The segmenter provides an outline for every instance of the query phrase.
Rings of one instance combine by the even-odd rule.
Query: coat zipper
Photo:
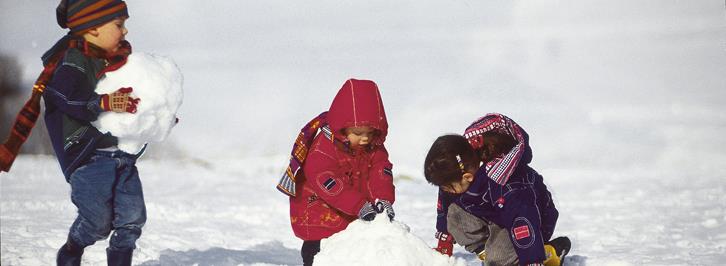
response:
[[[66,139],[64,147],[64,151],[66,151],[72,146],[80,142],[80,138],[85,134],[88,129],[88,126],[83,126],[75,131],[67,138]]]

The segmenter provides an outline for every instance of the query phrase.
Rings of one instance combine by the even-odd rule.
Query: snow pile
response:
[[[97,84],[96,93],[105,94],[111,93],[123,87],[133,87],[132,97],[142,99],[139,103],[136,114],[105,112],[92,124],[102,132],[108,132],[119,138],[118,148],[129,153],[136,153],[148,142],[161,142],[166,138],[175,124],[176,114],[182,102],[183,93],[182,88],[183,77],[179,69],[171,59],[161,56],[151,54],[134,52],[130,55],[126,64],[118,70],[106,73],[105,77]]]
[[[443,255],[435,251],[419,238],[411,233],[408,226],[397,221],[390,222],[385,215],[378,215],[373,221],[369,222],[358,220],[351,223],[345,230],[334,235],[327,239],[323,239],[321,243],[321,251],[314,258],[315,266],[335,265],[373,265],[382,266],[386,265],[403,266],[412,266],[425,265],[429,266],[446,265],[464,266],[466,261]]]

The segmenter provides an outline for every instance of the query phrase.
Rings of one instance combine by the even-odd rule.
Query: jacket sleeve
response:
[[[436,228],[438,232],[448,233],[447,224],[447,219],[448,209],[453,200],[454,197],[440,189],[438,191],[437,209],[436,207],[437,215]]]
[[[392,205],[395,200],[395,188],[393,181],[392,163],[388,159],[388,154],[384,146],[375,152],[372,159],[372,165],[369,174],[368,191],[370,191],[370,200],[380,199],[389,201]]]
[[[44,95],[45,101],[51,103],[62,112],[77,120],[88,121],[95,121],[102,110],[99,105],[100,100],[100,96],[94,92],[94,84],[89,84],[83,68],[73,65],[65,61],[56,71],[52,79],[46,88]]]
[[[313,149],[306,159],[303,169],[307,179],[306,186],[311,189],[326,203],[333,208],[352,216],[357,216],[359,211],[367,200],[365,196],[347,183],[345,175],[337,164],[337,160],[334,156],[334,151],[330,143],[330,149],[324,149],[327,143],[323,141]]]

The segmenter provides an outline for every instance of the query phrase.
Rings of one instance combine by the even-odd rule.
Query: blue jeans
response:
[[[82,247],[90,246],[99,240],[105,239],[113,231],[109,245],[110,250],[127,250],[135,248],[135,241],[140,237],[143,226],[146,220],[146,212],[141,184],[135,163],[138,156],[119,151],[112,152],[100,151],[95,151],[89,161],[74,171],[69,180],[71,187],[71,200],[78,209],[78,215],[70,229],[70,237]]]

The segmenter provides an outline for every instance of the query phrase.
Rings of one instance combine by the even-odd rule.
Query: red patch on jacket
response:
[[[513,229],[513,232],[516,240],[520,240],[525,238],[530,237],[529,227],[525,225],[526,226],[520,226]]]

